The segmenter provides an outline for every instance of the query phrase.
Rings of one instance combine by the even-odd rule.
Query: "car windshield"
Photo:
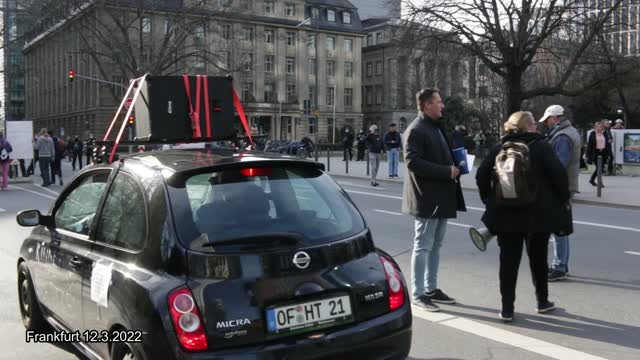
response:
[[[181,238],[190,249],[201,250],[217,242],[232,243],[228,240],[238,239],[267,234],[294,234],[300,236],[305,245],[314,245],[333,241],[358,234],[364,230],[364,221],[350,200],[330,178],[320,170],[312,168],[257,168],[228,169],[217,172],[205,172],[191,176],[186,179],[180,198],[188,202],[189,206],[179,206],[184,214],[178,218],[177,225]]]

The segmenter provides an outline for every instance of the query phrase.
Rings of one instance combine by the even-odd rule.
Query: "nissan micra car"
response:
[[[173,150],[135,154],[110,164],[97,164],[84,169],[67,186],[46,215],[34,209],[17,214],[18,224],[35,228],[23,243],[17,263],[20,312],[29,337],[45,339],[47,333],[63,336],[89,359],[405,359],[410,350],[412,317],[407,287],[395,259],[375,247],[369,227],[349,196],[325,172],[322,164],[274,155],[205,149],[201,150]]]

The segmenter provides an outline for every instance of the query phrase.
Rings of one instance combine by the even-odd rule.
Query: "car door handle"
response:
[[[69,263],[73,268],[77,268],[81,267],[84,263],[84,262],[81,258],[76,256],[71,259]]]

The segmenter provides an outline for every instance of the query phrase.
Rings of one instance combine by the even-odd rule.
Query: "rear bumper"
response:
[[[372,359],[389,360],[404,359],[408,356],[411,344],[412,333],[411,328],[412,319],[410,306],[408,303],[401,309],[393,312],[326,335],[317,339],[304,338],[290,339],[284,339],[280,342],[250,347],[246,347],[215,352],[199,353],[178,353],[178,359],[201,360],[257,360],[330,359]]]

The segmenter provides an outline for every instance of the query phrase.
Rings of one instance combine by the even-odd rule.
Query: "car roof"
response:
[[[324,170],[324,164],[311,161],[283,155],[258,151],[247,151],[243,152],[227,149],[182,149],[180,150],[170,150],[143,152],[121,158],[125,163],[132,160],[137,161],[146,166],[158,170],[168,170],[173,173],[179,173],[192,172],[199,169],[244,166],[241,164],[252,165],[275,166],[308,166]]]

